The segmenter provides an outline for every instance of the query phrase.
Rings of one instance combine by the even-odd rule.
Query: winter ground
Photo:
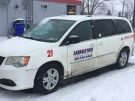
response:
[[[119,70],[110,70],[109,66],[95,72],[89,73],[79,77],[70,79],[71,82],[68,82],[55,92],[51,94],[47,95],[41,95],[36,92],[29,93],[25,93],[20,91],[11,91],[0,88],[0,101],[135,101],[135,56],[129,59],[129,64],[128,62],[127,68]],[[0,37],[1,42],[2,41],[8,38],[4,37]]]

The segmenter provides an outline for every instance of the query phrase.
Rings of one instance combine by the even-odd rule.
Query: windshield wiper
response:
[[[48,42],[44,39],[35,39],[35,40],[44,42]]]
[[[39,39],[32,37],[21,36],[23,37],[23,38],[35,40],[37,41],[48,42],[47,40],[43,39]]]
[[[27,39],[38,40],[36,38],[32,37],[20,36]]]
[[[55,42],[55,41],[43,39],[39,39],[32,37],[28,37],[21,35],[23,36],[19,36],[27,39],[30,39],[43,42]]]

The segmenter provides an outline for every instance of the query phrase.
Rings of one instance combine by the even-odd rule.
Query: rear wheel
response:
[[[120,53],[119,54],[116,64],[116,68],[119,69],[125,68],[127,64],[129,56],[129,51],[126,49],[122,49]]]
[[[37,91],[43,94],[48,94],[55,91],[59,86],[62,79],[62,74],[60,68],[57,64],[47,64],[43,66],[39,69],[39,70],[36,76],[35,81],[35,87]]]

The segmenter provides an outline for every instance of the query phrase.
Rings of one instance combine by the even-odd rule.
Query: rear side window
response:
[[[91,23],[90,21],[86,21],[81,23],[80,23],[71,31],[70,35],[76,35],[80,37],[80,41],[84,41],[89,40],[93,38],[92,28]]]
[[[115,34],[115,28],[114,24],[112,20],[96,20],[94,21],[95,23],[95,27],[96,37],[98,38],[103,37],[110,36]]]
[[[121,34],[131,32],[131,29],[127,21],[123,20],[115,20],[116,27],[117,33],[117,34]]]

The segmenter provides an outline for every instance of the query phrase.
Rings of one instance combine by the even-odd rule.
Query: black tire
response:
[[[117,57],[117,61],[115,65],[116,69],[121,69],[125,68],[128,62],[129,56],[129,51],[126,49],[122,49],[119,54],[118,59]]]
[[[55,64],[56,63],[52,63],[50,64],[46,64],[41,67],[38,71],[35,79],[35,83],[34,88],[40,93],[45,95],[46,94],[52,93],[52,92],[56,91],[60,84],[62,79],[62,71],[60,69],[59,65]],[[55,73],[55,75],[57,76],[53,77]],[[51,74],[52,73],[54,74]]]

